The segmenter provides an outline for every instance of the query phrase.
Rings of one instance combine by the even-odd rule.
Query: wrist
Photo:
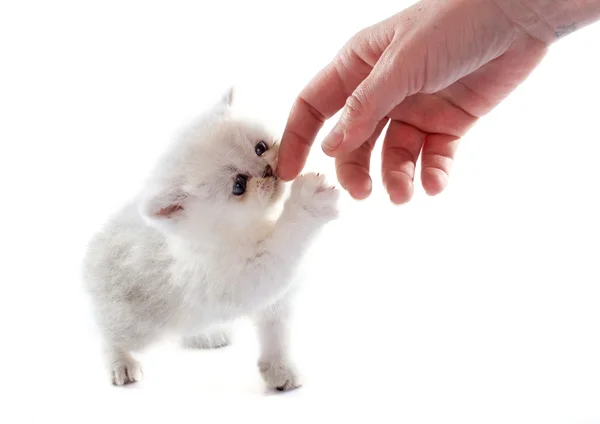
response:
[[[494,0],[498,5],[516,25],[520,26],[526,32],[533,37],[549,45],[571,33],[588,25],[600,19],[600,0]]]

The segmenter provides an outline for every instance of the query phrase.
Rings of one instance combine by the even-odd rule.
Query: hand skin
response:
[[[372,180],[369,172],[372,149],[388,123],[382,146],[382,181],[393,203],[401,204],[410,200],[413,194],[416,163],[421,156],[421,184],[428,195],[437,195],[447,186],[450,170],[460,139],[477,120],[487,114],[525,80],[546,54],[548,47],[563,36],[600,18],[600,0],[423,0],[401,12],[359,32],[346,43],[333,60],[312,79],[296,99],[289,116],[280,147],[277,174],[286,181],[294,179],[304,167],[309,151],[325,121],[342,109],[339,120],[322,144],[324,153],[335,158],[337,177],[341,185],[355,199],[366,199],[372,191]]]

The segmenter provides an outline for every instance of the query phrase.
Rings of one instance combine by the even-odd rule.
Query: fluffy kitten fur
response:
[[[301,175],[292,183],[289,197],[283,201],[284,185],[271,171],[276,168],[278,140],[259,124],[236,117],[232,110],[233,90],[229,90],[220,101],[177,139],[159,161],[136,199],[116,213],[89,244],[84,263],[84,279],[93,304],[96,321],[103,338],[108,368],[113,384],[122,385],[139,380],[142,376],[141,366],[131,354],[166,336],[179,335],[185,346],[203,348],[219,347],[228,344],[230,339],[228,324],[241,317],[250,317],[256,323],[261,349],[258,367],[268,387],[287,390],[299,387],[297,372],[289,359],[288,344],[289,305],[293,292],[292,278],[296,267],[313,238],[326,223],[336,217],[338,191],[326,185],[324,178],[316,174]],[[246,192],[233,195],[237,175],[247,176]],[[264,141],[269,149],[259,155],[255,150],[259,141]],[[284,207],[273,219],[269,217],[277,205]]]

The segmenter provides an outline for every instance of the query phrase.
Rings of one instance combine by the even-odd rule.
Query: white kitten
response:
[[[105,344],[107,361],[113,384],[120,385],[140,380],[141,367],[131,354],[166,336],[181,335],[184,345],[202,348],[220,347],[229,343],[228,322],[249,315],[257,325],[261,351],[258,367],[268,387],[287,390],[299,387],[298,377],[288,354],[289,304],[293,289],[292,279],[295,269],[313,238],[324,225],[337,216],[338,191],[326,185],[324,178],[316,174],[301,175],[292,183],[290,194],[275,220],[268,216],[283,200],[284,184],[274,176],[278,145],[275,137],[258,124],[236,117],[231,109],[233,93],[230,89],[222,99],[179,138],[159,161],[138,197],[118,212],[90,242],[84,264],[84,278],[93,302],[95,316]]]

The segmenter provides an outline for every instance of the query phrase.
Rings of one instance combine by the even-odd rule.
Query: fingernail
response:
[[[336,126],[324,140],[322,144],[322,148],[327,151],[333,151],[339,147],[343,141],[343,134],[341,130]]]

